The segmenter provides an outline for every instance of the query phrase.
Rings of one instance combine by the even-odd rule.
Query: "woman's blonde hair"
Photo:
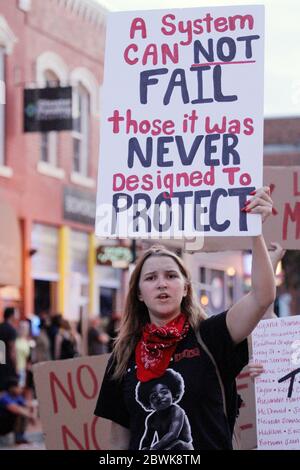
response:
[[[145,304],[138,299],[139,285],[140,276],[142,268],[146,260],[151,257],[169,257],[173,259],[178,266],[181,273],[185,279],[187,290],[187,294],[182,300],[181,307],[181,311],[185,313],[192,327],[196,330],[201,320],[207,318],[205,313],[196,300],[193,291],[190,274],[179,257],[174,253],[161,246],[152,246],[149,250],[148,249],[138,261],[134,270],[131,276],[124,314],[122,318],[118,336],[115,341],[113,353],[115,368],[113,378],[117,379],[121,379],[125,372],[130,358],[137,344],[140,339],[143,327],[150,321],[148,310]]]

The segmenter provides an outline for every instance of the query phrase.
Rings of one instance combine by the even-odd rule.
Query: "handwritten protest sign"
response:
[[[300,419],[299,415],[300,409],[300,317],[290,317],[278,319],[261,321],[252,335],[254,359],[264,364],[265,372],[256,379],[255,389],[256,393],[257,433],[258,448],[275,450],[284,449],[300,449]]]
[[[249,216],[240,210],[245,204],[247,195],[262,184],[263,104],[263,45],[264,11],[262,6],[232,6],[226,7],[112,13],[108,16],[105,64],[96,222],[96,234],[101,237],[138,237],[169,238],[201,234],[218,236],[255,235],[261,232],[260,217],[256,215]]]
[[[110,429],[106,420],[93,415],[94,410],[109,355],[105,354],[100,356],[85,357],[60,361],[51,361],[44,363],[40,363],[34,366],[34,378],[40,409],[40,414],[45,437],[46,446],[48,450],[92,450],[107,449]]]

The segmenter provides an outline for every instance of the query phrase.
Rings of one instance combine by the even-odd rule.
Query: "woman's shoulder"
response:
[[[205,319],[200,321],[199,325],[199,329],[201,334],[205,334],[211,331],[211,330],[222,329],[220,330],[225,329],[227,330],[226,320],[227,310],[218,314],[212,315]]]
[[[213,351],[218,350],[223,350],[223,346],[225,345],[229,347],[233,347],[233,342],[229,332],[227,326],[226,320],[227,310],[218,314],[210,316],[210,317],[200,322],[199,328],[198,333],[199,331],[201,341],[203,341],[207,347]]]
[[[226,370],[230,379],[235,378],[248,361],[248,350],[247,339],[237,345],[233,342],[226,324],[226,319],[227,311],[222,312],[222,313],[212,316],[201,322],[199,331],[201,339],[210,352],[220,368],[224,371],[223,380],[226,375]]]

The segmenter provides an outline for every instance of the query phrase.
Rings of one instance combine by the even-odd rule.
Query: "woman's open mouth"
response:
[[[166,300],[170,298],[170,296],[168,294],[164,293],[163,293],[159,295],[158,294],[157,299],[162,300]]]

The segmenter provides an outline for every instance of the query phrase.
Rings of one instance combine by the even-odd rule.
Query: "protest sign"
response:
[[[273,202],[273,209],[272,214],[263,225],[263,234],[267,244],[269,246],[271,242],[279,242],[284,249],[300,249],[300,167],[279,167],[266,166],[264,169],[264,185],[269,186],[271,190],[271,195]],[[223,238],[212,237],[204,239],[204,246],[201,239],[198,247],[204,251],[214,251],[235,250],[250,249],[252,246],[251,238],[247,237]],[[198,244],[196,239],[187,245],[189,251],[197,251]]]
[[[300,167],[266,167],[265,183],[271,188],[271,196],[274,202],[272,217],[269,218],[264,225],[263,231],[266,241],[277,241],[286,249],[300,249]],[[277,235],[276,240],[274,240],[274,234]]]
[[[261,321],[252,334],[253,352],[254,359],[264,364],[265,372],[256,378],[255,386],[256,398],[257,428],[257,435],[258,449],[280,450],[300,450],[300,419],[299,415],[300,405],[300,317],[291,317]]]
[[[263,127],[263,46],[264,6],[231,6],[134,12],[116,12],[108,15],[105,63],[96,221],[96,234],[101,237],[124,237],[167,238],[200,235],[215,236],[255,235],[261,232],[260,216],[241,212],[247,197],[255,188],[262,186]]]
[[[241,449],[244,450],[249,450],[254,448],[257,446],[256,427],[255,395],[254,388],[254,384],[249,375],[248,366],[246,366],[241,372],[236,379],[237,389],[238,394],[241,396],[243,402],[239,411],[239,415],[237,419],[237,423],[239,428],[239,434]]]
[[[110,429],[105,419],[94,416],[94,409],[104,374],[109,355],[105,354],[100,356],[85,357],[60,361],[52,361],[36,364],[33,370],[43,430],[45,434],[46,446],[48,450],[94,450],[107,449]]]

